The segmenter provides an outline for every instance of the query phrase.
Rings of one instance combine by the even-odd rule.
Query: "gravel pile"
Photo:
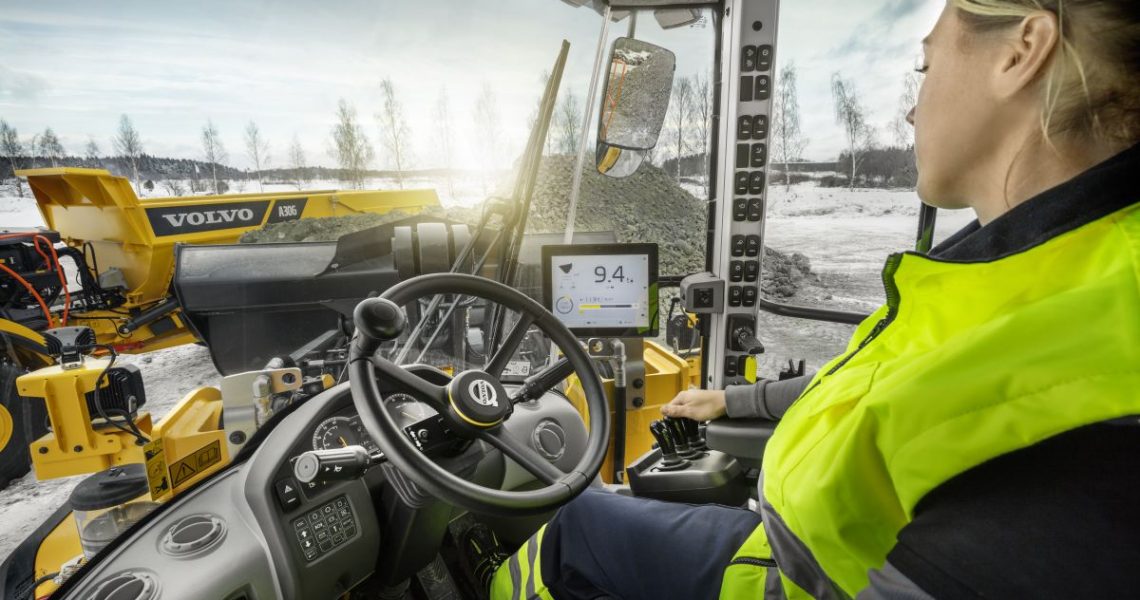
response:
[[[659,245],[660,274],[665,275],[682,275],[704,270],[706,202],[688,193],[661,169],[646,163],[634,175],[619,179],[603,176],[588,164],[583,175],[575,227],[576,231],[591,232],[614,231],[619,242],[653,242]],[[532,233],[563,233],[565,226],[575,157],[571,156],[551,156],[544,158],[538,177],[526,231]],[[389,213],[301,220],[273,224],[241,236],[242,243],[333,241],[346,234],[405,218],[410,215],[399,211]],[[761,287],[765,296],[786,299],[795,296],[806,279],[814,279],[807,256],[797,253],[787,255],[765,247],[765,272]],[[480,213],[477,208],[440,208],[428,212],[442,218],[475,224]],[[500,195],[509,195],[509,189],[500,191]]]

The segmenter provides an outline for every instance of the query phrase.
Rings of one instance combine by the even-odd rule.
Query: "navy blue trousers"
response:
[[[611,598],[626,600],[647,599],[660,600],[671,599],[696,600],[717,598],[724,570],[737,550],[760,523],[760,516],[752,511],[716,505],[691,505],[631,497],[590,489],[560,509],[548,525],[541,544],[541,576],[556,600],[567,600]]]

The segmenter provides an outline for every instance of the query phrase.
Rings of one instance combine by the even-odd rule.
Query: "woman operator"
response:
[[[504,565],[495,551],[482,552],[493,598],[921,598],[1128,597],[1140,590],[1140,490],[1134,463],[1140,455],[1140,115],[1140,3],[1135,0],[950,0],[924,45],[924,83],[909,120],[915,127],[920,199],[939,208],[973,208],[978,219],[928,253],[892,254],[883,272],[889,302],[858,327],[847,350],[809,379],[718,391],[685,391],[662,410],[666,415],[704,420],[727,416],[783,417],[765,452],[759,515],[735,508],[673,504],[590,491],[568,504]]]

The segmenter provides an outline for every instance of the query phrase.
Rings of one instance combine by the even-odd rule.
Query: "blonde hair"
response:
[[[1050,11],[1058,18],[1060,39],[1043,82],[1042,130],[1046,140],[1052,140],[1054,136],[1071,135],[1130,145],[1140,140],[1140,0],[950,0],[969,31],[982,34],[1002,30],[1017,24],[1034,12]]]

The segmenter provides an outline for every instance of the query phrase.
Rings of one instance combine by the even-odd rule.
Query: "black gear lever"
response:
[[[695,420],[686,418],[680,419],[690,446],[695,451],[702,451],[707,449],[707,444],[702,436],[699,422]]]
[[[666,417],[664,421],[674,442],[676,450],[679,456],[683,458],[691,458],[696,454],[691,448],[683,425],[681,419]]]
[[[673,470],[682,469],[688,466],[689,462],[679,456],[669,427],[663,421],[654,421],[649,426],[651,434],[654,436],[662,453],[662,459],[661,470]]]

